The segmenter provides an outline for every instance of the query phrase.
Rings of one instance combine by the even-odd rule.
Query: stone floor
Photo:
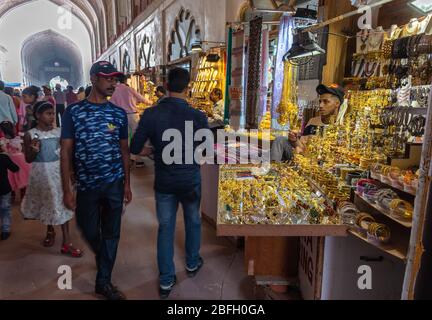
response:
[[[94,257],[82,240],[74,225],[72,227],[74,243],[85,250],[85,256],[79,260],[60,255],[61,230],[57,228],[57,242],[53,248],[46,249],[41,244],[45,234],[45,227],[38,222],[32,221],[23,221],[16,205],[13,211],[13,222],[11,239],[0,242],[0,299],[75,300],[98,299],[93,293],[95,273]],[[156,261],[156,247],[157,225],[153,195],[153,169],[149,162],[145,168],[134,169],[132,173],[133,202],[127,209],[123,222],[121,239],[116,264],[113,275],[113,281],[127,296],[129,300],[158,299],[158,271]],[[184,231],[182,215],[180,211],[177,224],[175,248],[176,252],[175,258],[177,270],[178,284],[172,292],[170,299],[180,300],[207,299],[225,299],[229,300],[246,299],[253,299],[254,285],[252,280],[244,271],[243,251],[237,248],[225,238],[218,238],[213,227],[205,223],[203,225],[202,255],[205,260],[205,265],[199,274],[193,279],[187,278],[184,268]],[[59,290],[57,284],[60,274],[56,273],[60,265],[69,265],[72,269],[72,290]]]

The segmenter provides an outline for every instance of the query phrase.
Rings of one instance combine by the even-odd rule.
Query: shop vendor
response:
[[[209,124],[211,128],[219,128],[219,127],[223,128],[224,126],[224,106],[223,93],[221,89],[217,88],[214,88],[210,94],[210,100],[213,104],[213,113],[212,117],[209,117]]]
[[[321,84],[316,89],[319,96],[319,116],[310,119],[304,130],[302,135],[300,137],[299,133],[290,131],[287,137],[279,137],[273,142],[271,150],[271,161],[278,162],[283,162],[290,161],[293,157],[294,153],[303,153],[306,151],[309,138],[319,132],[320,127],[321,128],[331,123],[331,119],[335,119],[344,101],[345,92],[341,86],[334,84],[328,86]]]

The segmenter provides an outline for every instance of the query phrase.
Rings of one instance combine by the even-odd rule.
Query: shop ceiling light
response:
[[[305,32],[299,31],[294,35],[293,44],[291,48],[285,55],[283,58],[284,61],[320,55],[327,52],[319,46],[316,40],[316,36],[310,32]]]
[[[423,13],[428,13],[432,12],[432,4],[431,0],[417,0],[415,1],[411,1],[409,4],[419,10]]]
[[[217,62],[222,58],[217,54],[208,54],[206,58],[206,61],[209,62],[213,62],[213,63]]]
[[[192,44],[191,51],[194,52],[202,52],[203,50],[202,46],[202,42],[199,42]]]
[[[220,46],[224,46],[225,44],[224,42],[208,41],[200,41],[192,44],[191,49],[192,52],[202,52],[203,50],[203,44],[218,44]]]

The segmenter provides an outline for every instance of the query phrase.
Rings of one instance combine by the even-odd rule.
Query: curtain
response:
[[[250,26],[249,49],[247,90],[246,111],[246,129],[258,129],[258,119],[259,101],[261,73],[261,56],[262,22],[263,21],[262,17],[258,17],[250,21]]]
[[[266,114],[267,110],[267,103],[268,81],[268,71],[269,49],[269,31],[267,28],[262,31],[262,42],[261,49],[262,47],[261,63],[260,96],[260,113],[259,111],[260,118]],[[258,120],[261,121],[261,119]]]
[[[272,127],[277,129],[281,129],[277,121],[279,115],[277,109],[281,101],[282,94],[282,90],[284,78],[284,68],[283,57],[287,51],[291,48],[293,41],[293,36],[292,31],[294,20],[290,15],[284,14],[280,21],[280,25],[278,41],[278,46],[276,60],[276,64],[274,78],[273,88],[272,113]]]

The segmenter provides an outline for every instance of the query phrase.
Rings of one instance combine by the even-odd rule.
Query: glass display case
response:
[[[338,236],[346,236],[347,228],[343,223],[342,218],[335,209],[335,203],[317,188],[311,181],[300,174],[298,167],[285,164],[272,164],[267,166],[251,165],[222,165],[219,169],[218,214],[218,235],[225,236],[298,236],[302,235],[321,236],[327,235]]]

